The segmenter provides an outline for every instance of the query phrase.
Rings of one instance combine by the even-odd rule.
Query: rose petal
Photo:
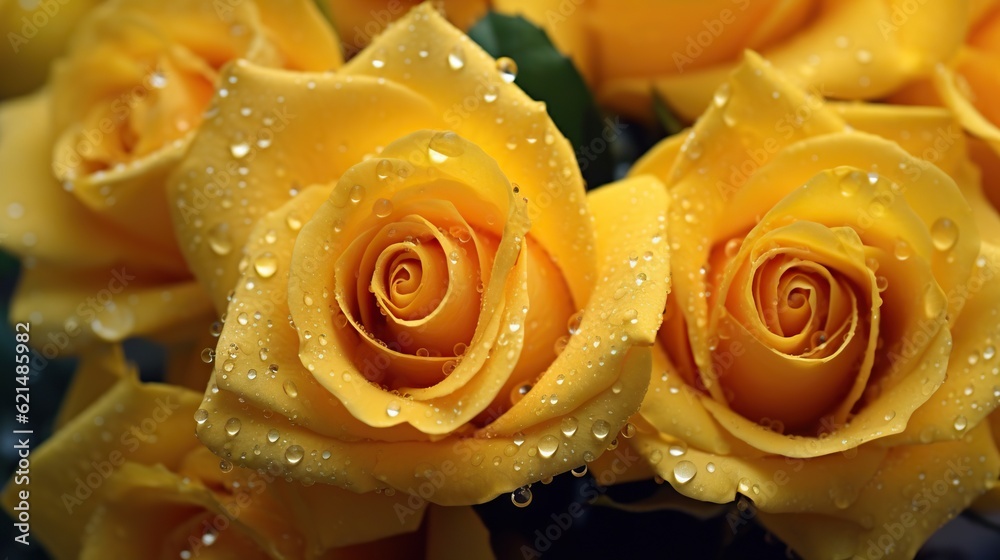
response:
[[[833,512],[854,500],[858,492],[876,472],[887,450],[875,446],[862,446],[841,454],[833,454],[807,459],[768,455],[764,456],[718,455],[689,446],[683,441],[659,434],[640,423],[632,445],[653,467],[659,475],[679,492],[694,499],[719,503],[733,502],[738,493],[750,498],[762,512],[802,512],[804,508],[809,511]]]
[[[534,202],[528,207],[535,225],[533,235],[563,270],[577,306],[586,301],[594,272],[581,250],[593,242],[591,226],[582,213],[567,211],[557,220],[541,210],[557,203],[583,210],[583,187],[572,150],[540,105],[530,100],[519,88],[502,80],[493,59],[444,21],[428,4],[414,9],[336,74],[305,75],[268,71],[238,62],[222,79],[238,81],[225,98],[216,99],[220,116],[205,122],[170,190],[177,205],[173,215],[183,250],[197,277],[214,293],[217,308],[224,308],[224,296],[236,280],[238,256],[231,249],[240,245],[262,209],[274,209],[287,199],[288,186],[331,183],[350,167],[392,141],[416,130],[448,127],[479,145],[499,163],[512,182],[523,184],[522,193]],[[244,106],[252,107],[255,115],[269,115],[274,122],[270,127],[247,122],[238,112]],[[241,180],[247,185],[238,192],[250,202],[246,206],[227,202],[235,191],[229,185]],[[446,60],[455,45],[462,49],[462,70],[452,70]],[[269,149],[253,149],[252,142],[258,136],[274,137]],[[254,157],[233,158],[231,149],[246,144]],[[392,127],[368,127],[372,119],[392,123]],[[492,103],[483,98],[495,85],[497,97]],[[477,104],[475,112],[463,109],[465,101]],[[219,162],[232,162],[218,170]],[[213,216],[199,222],[197,216]],[[245,177],[236,172],[245,168]]]
[[[821,516],[801,513],[775,514],[761,512],[759,520],[803,557],[825,557],[846,558],[859,554],[882,554],[894,558],[914,557],[925,540],[995,482],[1000,461],[987,424],[983,423],[959,441],[910,446],[904,445],[890,449],[875,475],[859,492],[857,498],[845,509]]]
[[[490,433],[509,435],[541,422],[558,420],[609,387],[613,390],[624,374],[623,366],[633,348],[642,347],[652,343],[661,318],[660,295],[664,299],[670,288],[669,273],[670,259],[664,232],[664,214],[668,201],[661,184],[650,176],[640,176],[592,191],[587,198],[598,234],[597,259],[602,275],[590,303],[583,310],[578,332],[570,338],[565,348],[536,383],[526,397],[486,428]],[[637,407],[642,396],[622,392],[623,408]],[[540,403],[533,395],[557,395],[558,402]],[[606,372],[621,372],[617,377]],[[625,419],[615,419],[620,425]]]
[[[198,443],[190,434],[191,416],[178,412],[182,410],[193,411],[199,401],[197,394],[171,386],[155,384],[142,384],[133,376],[123,375],[118,383],[91,406],[79,414],[32,452],[32,504],[36,509],[32,519],[34,532],[47,549],[60,558],[74,557],[80,549],[85,527],[91,515],[101,503],[106,486],[85,486],[91,493],[88,498],[77,496],[79,481],[101,475],[93,462],[111,462],[112,466],[124,460],[143,465],[163,464],[169,469],[176,469],[187,450],[193,449]],[[9,512],[17,502],[18,485],[8,484],[3,494],[3,503]]]
[[[189,335],[187,331],[175,328],[203,317],[207,325],[210,306],[201,287],[192,280],[172,281],[160,271],[121,266],[72,269],[73,283],[66,282],[67,269],[57,265],[40,263],[23,269],[11,306],[10,319],[15,322],[31,321],[33,340],[42,341],[42,349],[53,355],[69,354],[97,341],[117,342],[138,334],[145,334],[170,342]]]
[[[901,10],[901,0],[890,2],[873,2],[866,0],[855,0],[822,6],[807,31],[769,47],[765,46],[761,52],[800,86],[821,88],[824,96],[845,99],[873,99],[887,95],[914,78],[926,73],[933,64],[949,58],[961,45],[967,25],[965,8],[956,4],[926,5],[910,14],[903,26],[891,24],[894,11]],[[653,86],[684,119],[693,120],[709,104],[713,92],[739,64],[736,60],[699,71],[687,71],[682,74],[653,78]],[[608,86],[601,96],[606,103],[616,104],[616,96],[629,100],[648,80],[623,80]],[[843,32],[852,29],[849,39]],[[857,54],[865,51],[869,56]]]

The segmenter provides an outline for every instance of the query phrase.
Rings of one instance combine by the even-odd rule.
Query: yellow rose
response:
[[[746,495],[764,524],[806,558],[912,557],[930,534],[995,483],[1000,463],[986,417],[996,406],[1000,246],[979,237],[978,224],[996,223],[996,214],[975,217],[969,203],[981,204],[977,172],[968,160],[963,134],[947,112],[939,109],[851,104],[832,107],[796,86],[752,52],[715,94],[713,104],[690,131],[664,141],[637,163],[633,173],[651,173],[663,179],[670,195],[669,226],[673,286],[656,350],[651,384],[636,420],[635,449],[681,494],[721,504]],[[747,520],[729,519],[736,528]]]
[[[193,268],[227,312],[203,409],[208,419],[197,430],[203,443],[232,462],[363,492],[382,488],[418,492],[430,501],[443,504],[474,504],[583,464],[601,454],[637,407],[648,379],[650,353],[668,286],[664,229],[665,195],[655,178],[638,178],[586,194],[571,148],[539,104],[501,77],[496,62],[425,4],[406,16],[335,74],[300,75],[238,63],[230,74],[237,85],[218,104],[218,118],[204,125],[172,184],[178,233]],[[288,122],[269,144],[244,150],[245,135],[259,122],[240,115],[241,106],[261,115],[283,110]],[[184,219],[218,170],[236,163],[241,184],[205,200],[202,222]],[[243,251],[217,252],[222,230],[225,242]]]
[[[112,383],[110,389],[88,402],[71,398],[62,412],[70,417],[47,442],[31,452],[30,482],[13,477],[4,492],[3,505],[16,520],[22,499],[30,504],[31,544],[37,538],[55,558],[194,558],[198,557],[300,559],[364,557],[394,552],[412,553],[413,547],[426,547],[428,557],[439,557],[447,540],[489,557],[488,535],[471,508],[417,507],[409,517],[399,515],[400,508],[410,508],[408,495],[360,495],[329,486],[307,487],[263,470],[255,472],[223,462],[197,441],[190,429],[201,395],[170,385],[140,383],[134,371],[128,371],[118,348],[100,348],[85,354],[73,381],[77,385]],[[29,491],[26,501],[19,493]]]
[[[495,0],[496,10],[522,14],[545,28],[558,47],[571,56],[596,91],[599,102],[623,114],[644,119],[652,115],[651,91],[660,95],[683,120],[692,121],[706,109],[713,93],[738,63],[744,49],[758,50],[797,83],[836,98],[871,99],[885,96],[916,76],[929,74],[932,64],[948,58],[959,47],[966,28],[966,1],[922,2],[899,0],[832,0],[820,2],[805,0],[715,0],[696,2],[684,0],[644,0],[621,3],[568,0]]]
[[[38,93],[0,104],[0,164],[9,187],[0,192],[0,208],[4,213],[0,247],[23,257],[23,272],[12,305],[12,320],[31,320],[33,337],[48,358],[94,339],[119,340],[134,334],[163,334],[210,309],[201,288],[193,281],[174,238],[165,191],[165,179],[187,147],[217,86],[221,66],[239,56],[264,65],[305,70],[325,69],[340,64],[337,43],[310,1],[211,3],[196,1],[111,0],[94,9],[78,27],[65,57],[57,62],[48,85]]]
[[[891,98],[895,102],[913,104],[946,105],[951,109],[967,131],[989,143],[1000,154],[1000,105],[995,101],[993,93],[1000,84],[996,69],[1000,59],[1000,4],[995,0],[981,0],[973,3],[971,27],[960,50],[948,63],[939,65],[932,80],[919,80],[905,87]]]
[[[352,56],[365,47],[391,23],[404,15],[413,7],[421,2],[415,0],[324,0],[325,6],[341,39],[347,57]],[[453,25],[463,30],[469,30],[489,9],[489,0],[441,0],[436,5]]]

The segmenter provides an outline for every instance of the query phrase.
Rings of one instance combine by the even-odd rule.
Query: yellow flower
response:
[[[0,164],[9,187],[0,192],[0,206],[4,214],[0,247],[23,257],[23,273],[11,307],[14,321],[31,320],[33,338],[48,359],[94,338],[117,341],[134,334],[187,334],[176,326],[209,310],[204,294],[190,276],[173,234],[165,192],[165,179],[188,146],[217,85],[221,66],[240,56],[264,65],[315,70],[339,65],[337,43],[309,1],[209,3],[191,0],[165,3],[148,0],[111,0],[94,9],[78,26],[65,57],[57,62],[48,85],[40,92],[0,104]]]
[[[1000,4],[995,0],[979,0],[973,3],[971,16],[972,24],[963,44],[957,54],[946,64],[939,64],[933,77],[911,83],[890,98],[894,102],[911,104],[944,105],[950,108],[968,132],[988,143],[996,152],[1000,154],[1000,104],[995,102],[993,93],[1000,84],[995,68],[1000,61]],[[982,157],[976,154],[977,164],[983,165]]]
[[[345,54],[348,58],[367,46],[375,37],[383,32],[389,24],[403,16],[413,7],[420,3],[418,0],[324,0],[325,6],[341,39]],[[489,8],[489,0],[443,0],[436,4],[451,23],[460,29],[467,30],[486,14]]]
[[[425,4],[409,14],[335,74],[299,75],[238,63],[229,74],[236,85],[218,102],[218,117],[203,127],[172,185],[178,231],[190,264],[227,313],[198,436],[216,453],[236,463],[364,492],[381,488],[418,491],[429,501],[444,504],[476,504],[599,456],[635,409],[648,381],[650,352],[668,286],[664,228],[665,194],[654,178],[636,178],[586,195],[570,144],[558,131],[541,105],[501,78],[496,62]],[[240,107],[250,107],[256,116],[280,112],[287,119],[271,143],[248,145],[260,120],[241,115]],[[232,183],[213,198],[202,192],[228,166],[238,167]],[[224,430],[232,418],[243,426],[237,435]],[[218,252],[219,240],[244,249]],[[185,218],[201,203],[200,220]]]
[[[708,107],[712,94],[738,63],[744,49],[757,49],[798,84],[820,88],[828,96],[853,99],[874,99],[888,94],[915,77],[929,74],[934,63],[947,59],[959,47],[966,28],[967,1],[927,2],[896,0],[856,0],[815,2],[808,0],[715,0],[695,2],[684,0],[644,0],[620,3],[567,0],[495,0],[496,10],[523,14],[546,29],[558,47],[571,56],[594,88],[601,103],[623,114],[642,118],[652,116],[651,92],[658,93],[683,120],[692,121]]]
[[[735,528],[753,514],[806,558],[912,557],[930,534],[994,483],[1000,463],[986,417],[996,406],[1000,246],[979,237],[979,223],[996,222],[996,214],[977,216],[969,206],[982,200],[977,174],[968,160],[962,129],[941,109],[859,105],[830,106],[794,85],[752,52],[716,94],[714,103],[690,131],[664,141],[636,164],[634,173],[651,173],[664,179],[671,198],[668,229],[673,285],[654,358],[652,381],[636,421],[635,449],[683,495],[723,504],[742,494],[754,502],[749,515],[730,519]]]
[[[98,348],[85,354],[74,380],[77,387],[111,384],[110,389],[89,401],[78,391],[63,410],[67,420],[46,443],[31,451],[28,479],[12,478],[4,492],[3,504],[14,517],[27,510],[31,543],[36,537],[55,558],[194,558],[199,557],[301,559],[370,557],[374,554],[408,551],[425,545],[429,557],[439,557],[446,537],[487,555],[490,549],[486,532],[471,508],[429,508],[410,504],[411,495],[360,495],[329,486],[307,487],[264,470],[252,471],[223,462],[197,441],[190,430],[200,396],[192,391],[168,385],[140,383],[134,371],[128,371],[118,348]],[[410,516],[399,515],[400,509],[412,512]]]

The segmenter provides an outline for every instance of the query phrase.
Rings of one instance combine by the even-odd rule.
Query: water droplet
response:
[[[364,198],[365,194],[365,188],[361,185],[353,185],[349,192],[349,198],[351,202],[356,204],[360,202]]]
[[[991,345],[987,345],[982,352],[982,356],[984,360],[990,360],[996,356],[996,350],[995,346]]]
[[[879,292],[883,292],[887,289],[889,284],[888,280],[885,276],[879,275],[876,278],[876,287]]]
[[[485,87],[483,94],[483,100],[487,103],[493,103],[498,97],[498,89],[494,84],[490,84]]]
[[[496,60],[497,69],[500,73],[502,80],[507,83],[512,83],[516,78],[518,68],[516,62],[512,59],[508,57],[501,57]]]
[[[376,165],[376,175],[379,180],[386,180],[392,173],[394,169],[392,162],[388,160],[384,159],[379,161]]]
[[[231,462],[224,459],[220,461],[220,470],[224,473],[228,473],[233,470],[233,466]]]
[[[167,77],[160,71],[158,70],[150,74],[150,83],[154,88],[158,89],[162,89],[167,86],[168,81]]]
[[[947,251],[953,248],[957,242],[959,234],[958,226],[951,220],[947,218],[941,218],[934,222],[931,229],[932,242],[937,250],[942,251]]]
[[[578,478],[582,477],[586,475],[588,471],[588,466],[585,464],[579,467],[575,468],[570,471],[573,476]],[[585,457],[585,461],[587,460]]]
[[[528,486],[524,486],[511,493],[511,501],[515,506],[520,508],[527,507],[532,502],[532,492]]]
[[[228,420],[225,426],[225,430],[229,436],[236,436],[240,432],[241,428],[241,421],[237,418],[233,417]]]
[[[575,417],[569,416],[571,417],[565,417],[561,422],[561,431],[565,437],[571,437],[577,432],[578,428],[578,422]]]
[[[673,473],[674,479],[681,484],[685,484],[694,478],[697,473],[697,468],[693,462],[686,460],[681,460],[674,466]]]
[[[205,364],[210,363],[214,360],[215,352],[212,348],[205,348],[201,353],[201,359]]]
[[[283,384],[283,389],[286,394],[291,398],[295,398],[298,396],[298,392],[297,388],[295,384],[292,380],[286,380]]]
[[[240,142],[230,146],[230,150],[232,155],[237,158],[242,158],[246,156],[250,151],[251,147],[249,143],[245,142]]]
[[[626,423],[621,432],[624,438],[633,438],[637,430],[635,425],[630,422]]]
[[[592,428],[592,432],[595,437],[602,440],[606,438],[610,432],[610,425],[607,421],[603,420],[598,420],[593,423]]]
[[[385,65],[385,48],[380,48],[375,51],[371,60],[371,64],[374,68],[379,69],[383,68]]]
[[[394,418],[398,416],[400,412],[400,404],[395,401],[391,401],[387,406],[386,413],[390,418]]]
[[[716,471],[716,467],[714,463],[710,462],[706,464],[706,469],[708,473],[713,473]]]
[[[456,45],[449,53],[447,59],[449,67],[453,70],[461,70],[465,64],[465,54],[461,45]]]
[[[254,369],[250,369],[247,373],[247,379],[252,380],[256,379],[257,375],[257,371]]]
[[[887,423],[888,422],[894,419],[896,415],[894,411],[889,411],[884,415],[884,419]]]
[[[300,219],[296,215],[292,214],[288,214],[286,217],[286,224],[290,229],[294,231],[298,231],[302,227],[302,223]]]
[[[542,437],[539,441],[537,446],[539,455],[543,458],[547,459],[552,457],[558,449],[559,445],[559,440],[553,435],[549,434]]]
[[[578,333],[580,329],[584,314],[583,309],[571,315],[567,322],[567,329],[570,335],[574,335]]]
[[[243,312],[241,312],[237,317],[237,321],[240,325],[245,326],[249,323],[249,317],[247,313]]]
[[[724,82],[715,92],[713,97],[713,101],[716,106],[721,108],[726,105],[730,97],[731,87],[728,82]]]
[[[280,436],[279,432],[275,429],[270,429],[267,434],[267,438],[269,442],[273,443],[277,442]]]
[[[520,330],[521,326],[520,322],[517,321],[517,320],[513,320],[509,323],[508,327],[510,331],[510,332],[514,333]]]
[[[208,240],[211,250],[218,255],[227,255],[232,249],[232,244],[229,233],[229,223],[221,222],[209,229],[207,233]]]
[[[822,330],[820,330],[813,333],[810,338],[810,344],[813,349],[817,348],[821,346],[827,342],[828,338],[826,332]]]
[[[912,249],[907,241],[902,239],[898,239],[894,247],[894,255],[898,260],[903,261],[907,260],[912,254]]]
[[[254,271],[262,278],[269,278],[273,276],[277,270],[278,262],[274,254],[270,252],[265,252],[258,256],[254,261]]]
[[[379,218],[384,218],[389,216],[393,210],[393,205],[390,200],[383,198],[378,198],[373,205],[373,214]]]
[[[955,420],[953,425],[954,429],[958,431],[962,431],[966,429],[968,425],[968,421],[965,417],[960,415]]]
[[[304,456],[304,451],[302,447],[298,445],[293,445],[288,447],[285,453],[285,459],[289,464],[294,465],[300,462]]]
[[[461,156],[464,152],[464,147],[460,137],[453,132],[448,131],[435,134],[430,140],[428,144],[428,154],[431,160],[435,163],[443,163],[449,158]]]
[[[208,419],[209,415],[208,411],[204,409],[199,409],[195,411],[194,417],[195,421],[200,425],[205,423]]]
[[[669,454],[674,457],[679,457],[684,455],[687,451],[687,447],[685,443],[681,442],[680,443],[671,445],[668,449]]]

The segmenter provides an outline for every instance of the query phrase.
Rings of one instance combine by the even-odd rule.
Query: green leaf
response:
[[[490,12],[469,31],[469,36],[494,58],[505,56],[514,60],[518,67],[515,83],[535,100],[545,102],[548,114],[573,147],[588,187],[596,187],[611,181],[613,177],[614,160],[613,156],[614,138],[622,133],[613,126],[617,121],[604,120],[584,80],[571,61],[554,47],[545,32],[520,16],[509,16]],[[605,136],[611,138],[610,146]]]
[[[671,136],[680,132],[685,128],[681,122],[674,114],[672,110],[663,98],[653,89],[653,101],[654,111],[658,121],[664,130],[667,136]]]

